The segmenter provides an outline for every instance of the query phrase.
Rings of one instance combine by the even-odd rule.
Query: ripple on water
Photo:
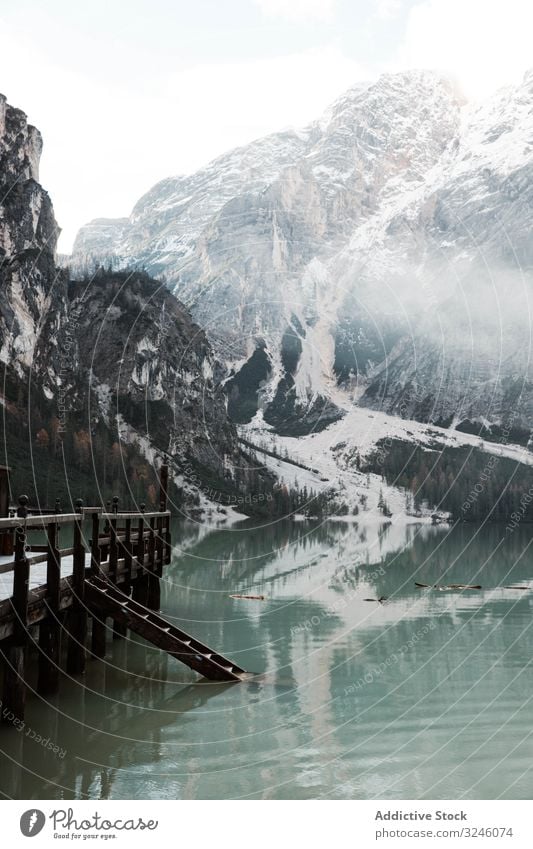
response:
[[[504,584],[524,584],[532,578],[530,562],[519,553],[527,548],[530,532],[519,529],[496,550],[493,530],[456,527],[451,533],[400,531],[374,539],[376,530],[369,529],[365,541],[358,526],[327,525],[313,529],[288,523],[282,528],[188,537],[189,551],[173,561],[163,592],[164,611],[189,631],[259,675],[255,680],[232,686],[178,683],[192,681],[178,664],[136,641],[112,650],[112,665],[90,664],[85,682],[94,692],[83,692],[78,681],[64,681],[57,701],[49,705],[30,698],[27,723],[65,748],[69,756],[61,761],[7,729],[0,727],[0,747],[7,755],[0,771],[0,791],[18,798],[279,798],[497,798],[532,798],[533,736],[531,732],[532,594],[498,589]],[[475,578],[488,590],[458,593],[418,590],[413,583],[470,582]],[[229,599],[231,592],[264,594],[268,601],[256,604]],[[383,596],[389,600],[380,606],[363,600]]]

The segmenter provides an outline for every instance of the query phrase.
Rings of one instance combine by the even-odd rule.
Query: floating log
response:
[[[439,585],[429,585],[417,582],[415,582],[415,586],[419,588],[427,588],[441,590],[478,590],[482,589],[482,585],[467,585],[461,584]]]
[[[482,589],[482,585],[471,585],[455,584],[451,584],[444,587],[444,589],[471,590],[478,590]]]
[[[235,594],[231,594],[229,597],[233,599],[254,600],[263,601],[267,598],[263,595],[247,595]]]

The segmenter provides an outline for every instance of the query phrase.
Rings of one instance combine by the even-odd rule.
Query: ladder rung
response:
[[[129,626],[135,631],[135,619],[145,622],[162,633],[169,635],[170,641],[169,653],[192,668],[203,672],[209,677],[220,678],[222,669],[231,678],[235,679],[243,670],[215,651],[168,622],[156,612],[147,610],[144,606],[122,592],[115,585],[97,577],[86,581],[98,594],[106,596],[108,600],[104,606],[106,608],[116,605],[118,614],[118,607],[124,610],[128,610],[134,617]],[[139,625],[138,632],[150,641],[150,632]],[[157,641],[156,635],[152,631],[152,637]],[[173,642],[176,648],[171,648]],[[181,652],[177,646],[182,646]]]

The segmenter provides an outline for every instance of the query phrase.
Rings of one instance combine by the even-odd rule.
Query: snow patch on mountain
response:
[[[386,451],[395,439],[437,452],[465,446],[533,467],[533,454],[526,447],[501,441],[493,442],[448,428],[442,428],[354,406],[343,417],[320,432],[297,438],[279,435],[265,423],[261,413],[257,414],[251,423],[238,428],[241,436],[259,448],[257,457],[286,485],[318,493],[330,492],[338,503],[348,505],[348,516],[364,523],[385,521],[379,500],[384,499],[390,510],[392,523],[417,522],[432,522],[435,516],[443,522],[447,516],[428,508],[415,511],[408,504],[405,492],[394,486],[387,485],[380,475],[358,471],[354,460],[355,453],[363,460],[375,452],[378,447]]]

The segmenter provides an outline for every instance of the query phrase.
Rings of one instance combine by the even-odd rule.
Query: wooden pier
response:
[[[112,631],[114,639],[124,637],[129,629],[209,679],[221,681],[237,681],[246,676],[245,670],[167,621],[158,613],[160,605],[160,580],[171,559],[171,514],[166,508],[166,471],[163,467],[161,481],[161,504],[158,512],[120,512],[116,497],[111,510],[85,506],[78,500],[75,513],[28,515],[27,499],[21,498],[17,516],[0,519],[0,534],[13,538],[13,559],[0,565],[0,576],[12,574],[12,595],[0,601],[0,660],[3,666],[2,721],[11,723],[24,720],[29,649],[37,648],[37,692],[45,696],[58,692],[63,662],[68,675],[83,675],[88,657],[101,658],[105,656],[107,635]],[[38,568],[42,574],[42,582],[31,590],[30,580]],[[68,533],[69,547],[60,547]]]

